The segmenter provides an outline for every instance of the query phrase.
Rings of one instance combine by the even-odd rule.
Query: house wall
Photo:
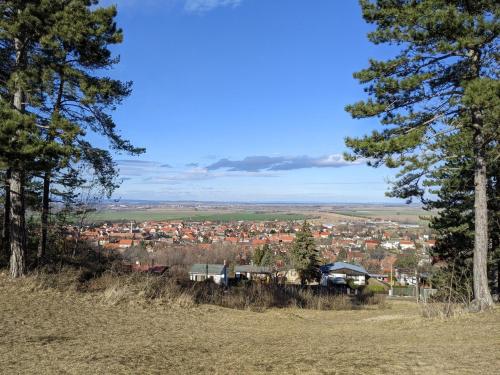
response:
[[[202,273],[190,273],[190,280],[195,281],[203,281],[207,278],[205,273],[201,274]],[[221,284],[224,278],[224,275],[212,274],[208,273],[208,278],[213,280],[216,284]]]
[[[366,278],[364,275],[356,276],[350,276],[346,274],[338,273],[331,273],[327,274],[323,274],[322,276],[321,285],[325,286],[328,285],[328,279],[341,278],[348,279],[352,279],[355,285],[357,285],[361,286],[366,284]]]

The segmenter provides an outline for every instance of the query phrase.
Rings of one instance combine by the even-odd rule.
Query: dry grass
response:
[[[351,296],[333,294],[318,287],[313,286],[305,288],[295,285],[284,285],[253,283],[245,283],[225,289],[211,282],[192,282],[184,276],[166,274],[161,276],[136,273],[126,273],[108,270],[101,274],[90,277],[89,271],[80,271],[69,267],[58,273],[40,272],[23,280],[20,284],[23,289],[30,291],[39,291],[48,289],[63,292],[77,292],[93,294],[97,301],[112,306],[125,303],[150,303],[189,307],[206,304],[235,309],[246,309],[262,312],[272,308],[297,308],[319,310],[348,310],[365,308],[375,306],[379,308],[386,308],[385,296],[374,294],[370,292],[360,293],[355,297]]]
[[[101,280],[103,285],[91,285],[87,293],[81,293],[68,281],[66,288],[47,276],[42,280],[11,281],[0,275],[0,373],[11,374],[182,374],[201,373],[224,374],[244,373],[331,374],[494,374],[500,367],[500,308],[485,314],[468,314],[445,320],[422,318],[416,304],[403,301],[390,301],[387,309],[372,307],[356,310],[324,311],[293,308],[271,309],[264,312],[230,309],[209,305],[194,305],[190,296],[180,294],[177,300],[171,303],[142,303],[128,296],[130,285],[115,279]]]
[[[423,303],[419,304],[419,308],[422,316],[426,318],[431,318],[445,320],[451,319],[470,314],[470,309],[468,305],[464,304],[454,303],[431,302],[429,303]]]

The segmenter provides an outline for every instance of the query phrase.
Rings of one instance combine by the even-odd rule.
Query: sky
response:
[[[371,27],[364,22],[356,0],[105,0],[102,5],[114,4],[118,6],[117,24],[124,30],[124,42],[112,48],[121,61],[108,73],[114,78],[133,81],[133,93],[113,114],[122,135],[148,151],[139,157],[123,154],[115,155],[123,182],[113,197],[128,199],[260,202],[398,202],[384,196],[395,171],[385,168],[371,168],[363,161],[345,162],[341,154],[347,150],[344,142],[345,136],[363,136],[379,126],[376,119],[355,120],[343,109],[346,105],[365,98],[365,92],[351,74],[367,66],[369,58],[387,58],[392,55],[390,47],[370,45],[366,36]],[[106,148],[106,142],[95,139],[99,145]]]

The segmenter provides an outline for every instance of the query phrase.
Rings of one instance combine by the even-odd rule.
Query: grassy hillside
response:
[[[111,295],[73,292],[34,288],[30,280],[10,281],[3,274],[0,278],[0,360],[2,373],[43,374],[123,374],[156,373],[188,374],[195,373],[228,374],[241,373],[316,374],[494,374],[500,367],[500,309],[481,315],[467,315],[448,320],[426,319],[421,317],[415,304],[403,301],[393,301],[386,310],[375,307],[352,311],[323,311],[292,309],[272,309],[263,313],[210,306],[186,307],[139,303],[133,299],[110,306]]]

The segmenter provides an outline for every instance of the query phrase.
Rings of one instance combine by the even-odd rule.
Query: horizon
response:
[[[405,207],[422,207],[422,204],[417,202],[408,203],[400,202],[378,202],[374,201],[370,202],[353,202],[313,201],[235,201],[213,200],[169,200],[147,199],[110,198],[100,201],[101,204],[107,204],[112,203],[119,204],[122,202],[138,202],[164,204],[213,204],[224,204],[231,205],[229,204],[252,205],[304,205],[306,206],[321,205],[327,206],[332,205],[344,205],[367,206],[371,205],[378,206]]]
[[[246,201],[398,203],[402,200],[385,197],[389,180],[394,178],[394,171],[384,167],[376,169],[366,166],[364,161],[346,162],[341,155],[347,151],[344,141],[345,136],[360,136],[379,126],[377,120],[352,120],[343,107],[365,97],[362,87],[351,75],[367,65],[369,58],[385,58],[395,49],[369,44],[366,35],[371,28],[363,21],[358,3],[321,0],[310,6],[303,2],[231,0],[180,0],[139,2],[131,0],[118,2],[118,26],[124,29],[124,43],[113,47],[113,53],[122,59],[109,74],[114,78],[134,81],[134,89],[131,96],[113,114],[122,134],[136,145],[146,147],[146,154],[136,157],[115,153],[123,184],[112,196],[128,199]],[[95,144],[107,147],[103,140],[96,137]],[[147,51],[147,58],[136,51]],[[109,5],[117,1],[105,1],[102,5]]]

